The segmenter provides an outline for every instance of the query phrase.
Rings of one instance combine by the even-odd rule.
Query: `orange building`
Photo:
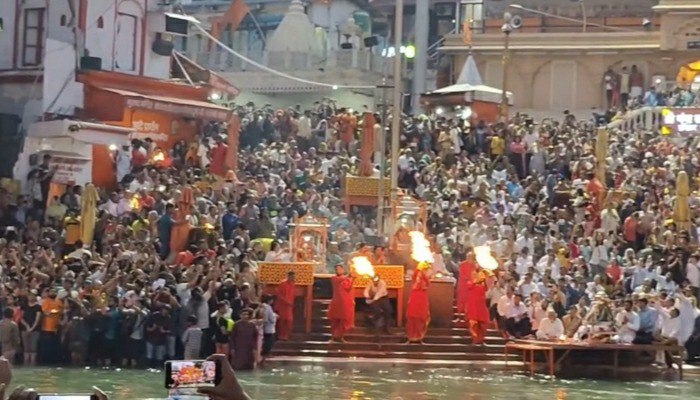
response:
[[[208,98],[214,89],[213,85],[207,84],[199,86],[170,81],[105,71],[81,71],[76,79],[84,85],[84,105],[79,118],[86,120],[97,120],[106,124],[130,128],[133,132],[130,138],[151,139],[158,146],[167,150],[180,141],[191,142],[201,130],[204,123],[212,121],[229,122],[232,114],[229,109],[209,102]],[[104,167],[113,163],[108,145],[93,145],[93,155],[94,165],[99,167],[93,168],[93,183],[99,186],[112,186],[115,179],[113,169]],[[229,85],[229,91],[236,91],[235,87]]]

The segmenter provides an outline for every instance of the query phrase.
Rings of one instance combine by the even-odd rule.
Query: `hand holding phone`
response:
[[[180,388],[189,388],[212,387],[216,386],[221,380],[221,367],[219,362],[215,360],[173,360],[165,362],[165,386],[167,389]]]
[[[214,354],[207,358],[208,361],[214,361],[218,363],[220,374],[220,382],[214,387],[203,387],[198,389],[198,393],[206,395],[212,400],[251,400],[251,398],[246,394],[238,381],[232,368],[226,356],[222,354]]]

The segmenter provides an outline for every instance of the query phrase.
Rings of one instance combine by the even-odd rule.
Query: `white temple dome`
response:
[[[304,12],[304,6],[300,0],[293,0],[286,14],[277,28],[270,38],[267,44],[267,48],[268,52],[282,52],[303,53],[312,54],[314,47],[315,37],[314,30],[314,26],[308,17]]]

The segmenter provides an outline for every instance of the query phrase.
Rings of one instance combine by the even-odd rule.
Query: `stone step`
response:
[[[438,360],[450,360],[491,361],[495,360],[500,361],[506,360],[504,354],[496,352],[492,353],[476,353],[454,352],[438,352],[420,351],[420,345],[414,345],[417,349],[416,351],[404,352],[368,351],[336,350],[300,350],[276,348],[272,351],[273,356],[321,357],[358,358],[398,358],[415,359]],[[517,360],[518,355],[513,354],[508,355],[508,360]]]
[[[427,343],[438,344],[459,344],[470,343],[469,335],[428,335],[423,341]],[[290,337],[294,341],[303,341],[307,340],[314,341],[329,341],[331,337],[330,332],[312,332],[308,334],[302,333],[295,333]],[[360,333],[352,331],[345,336],[348,341],[370,343],[377,343],[377,337],[371,332]],[[406,341],[405,332],[394,328],[392,336],[381,335],[380,338],[383,343],[402,343]],[[490,335],[486,337],[486,343],[503,345],[506,341],[502,336],[496,335]]]
[[[420,345],[393,342],[378,343],[376,342],[354,342],[349,340],[345,343],[340,343],[325,341],[280,341],[275,344],[275,349],[296,350],[316,350],[339,351],[379,351],[388,352],[394,354],[406,352],[454,353],[460,352],[467,353],[494,353],[503,354],[504,350],[502,345],[491,345],[481,346],[464,343],[441,344],[427,343]]]
[[[427,334],[429,336],[463,336],[461,337],[469,336],[469,332],[467,328],[453,327],[445,328],[429,327]],[[312,323],[312,332],[321,333],[330,333],[330,324],[326,321],[322,321],[325,323]],[[372,334],[373,332],[371,328],[356,326],[351,329],[350,333]],[[485,335],[493,337],[501,336],[499,331],[490,327]],[[405,328],[399,328],[395,327],[390,329],[391,333],[399,333],[405,332]],[[303,327],[303,323],[299,323],[296,327]],[[295,331],[299,331],[296,328]]]

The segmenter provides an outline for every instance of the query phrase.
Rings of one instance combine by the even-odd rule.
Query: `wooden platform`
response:
[[[649,344],[645,345],[577,342],[552,342],[532,340],[518,340],[505,343],[504,350],[506,366],[513,352],[522,352],[523,362],[529,366],[530,374],[534,376],[536,364],[535,357],[536,353],[542,353],[550,376],[554,377],[571,353],[590,353],[596,358],[596,363],[587,365],[608,365],[612,362],[613,377],[617,377],[619,370],[620,352],[639,353],[650,353],[654,354],[658,351],[668,352],[673,357],[673,362],[678,366],[679,378],[683,380],[683,347],[675,345]]]

